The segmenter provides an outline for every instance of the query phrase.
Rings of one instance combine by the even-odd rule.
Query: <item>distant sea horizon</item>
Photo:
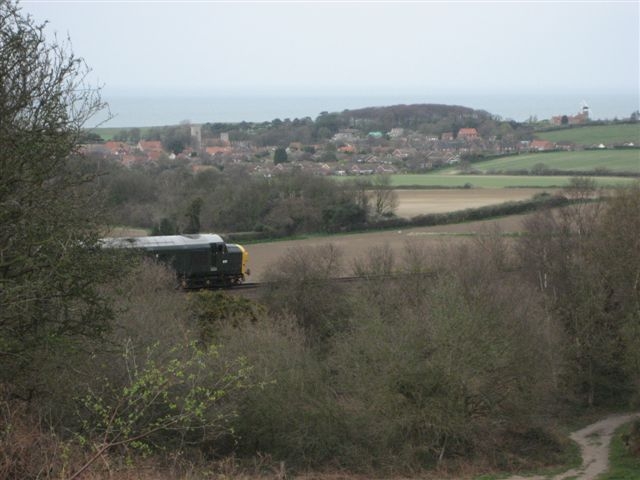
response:
[[[584,104],[589,106],[591,118],[595,120],[608,120],[629,118],[632,113],[640,109],[640,93],[503,93],[470,93],[400,94],[392,93],[370,94],[324,93],[317,95],[283,92],[254,94],[197,92],[117,93],[103,94],[102,99],[108,103],[112,118],[108,119],[107,111],[100,112],[87,123],[87,127],[129,128],[174,125],[187,122],[195,124],[216,123],[260,122],[310,117],[315,120],[323,111],[331,113],[368,107],[382,107],[403,104],[441,104],[462,106],[485,111],[506,120],[525,121],[531,118],[542,120],[558,115],[573,115],[579,112]]]

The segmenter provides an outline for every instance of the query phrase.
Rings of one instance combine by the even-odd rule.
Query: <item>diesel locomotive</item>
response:
[[[250,273],[247,267],[248,253],[241,245],[226,243],[221,236],[214,234],[197,234],[193,235],[181,235],[159,236],[116,238],[102,238],[102,245],[106,248],[125,248],[138,249],[161,262],[165,263],[175,271],[180,285],[184,288],[191,289],[217,287],[224,287],[241,284]]]

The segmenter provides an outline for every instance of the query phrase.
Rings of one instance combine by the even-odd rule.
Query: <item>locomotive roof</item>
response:
[[[102,243],[107,247],[118,248],[141,248],[145,249],[166,248],[182,248],[207,247],[211,244],[217,244],[224,243],[222,237],[216,234],[197,234],[193,235],[180,235],[158,236],[136,237],[110,238],[106,238],[102,239]]]

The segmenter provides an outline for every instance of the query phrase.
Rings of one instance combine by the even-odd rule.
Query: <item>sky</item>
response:
[[[148,92],[169,90],[177,92],[218,91],[301,93],[337,92],[347,94],[423,90],[490,93],[553,92],[574,91],[637,94],[640,81],[640,1],[355,1],[248,1],[22,0],[19,5],[38,22],[48,20],[47,34],[70,38],[73,52],[84,59],[92,70],[93,80],[109,93],[124,91]]]

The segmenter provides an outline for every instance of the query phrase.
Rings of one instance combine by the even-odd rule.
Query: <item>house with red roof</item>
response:
[[[471,140],[478,139],[479,135],[476,129],[474,128],[461,128],[458,132],[457,137],[458,139],[467,140]]]
[[[106,141],[103,146],[108,150],[111,155],[122,157],[130,152],[130,146],[124,142],[116,141]]]
[[[229,147],[225,146],[207,146],[205,149],[206,153],[212,156],[213,156],[217,154],[226,154],[231,152],[233,150]]]
[[[529,145],[529,149],[532,151],[539,151],[537,152],[546,151],[551,151],[556,149],[556,145],[552,142],[545,140],[532,140]]]
[[[164,150],[161,141],[154,141],[140,140],[137,146],[138,150],[146,153],[155,152],[163,152]]]

